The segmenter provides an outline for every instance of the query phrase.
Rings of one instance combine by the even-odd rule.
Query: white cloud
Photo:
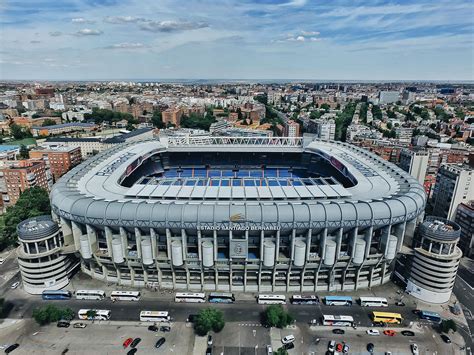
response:
[[[114,44],[110,46],[104,47],[106,49],[138,49],[147,48],[148,46],[142,43],[137,42],[135,43],[131,43],[126,42],[122,43]]]
[[[307,0],[292,0],[292,1],[278,5],[281,6],[287,6],[296,7],[300,7],[304,6],[307,2]]]
[[[118,24],[135,23],[139,22],[146,21],[145,19],[139,17],[131,16],[108,16],[104,18],[104,22],[110,23],[113,24]]]
[[[100,30],[86,28],[80,30],[75,33],[78,36],[97,36],[102,34],[103,32]]]
[[[72,23],[79,24],[92,24],[96,22],[92,20],[88,20],[82,17],[78,17],[80,18],[72,18],[71,21]]]
[[[140,29],[153,32],[175,32],[179,31],[192,30],[209,27],[209,24],[202,22],[196,22],[174,21],[171,20],[167,21],[153,21],[147,20],[149,21],[144,21],[139,24]]]

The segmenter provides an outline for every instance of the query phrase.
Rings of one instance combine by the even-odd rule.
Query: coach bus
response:
[[[231,293],[222,293],[212,292],[214,293],[210,293],[208,299],[210,303],[231,303],[235,302],[235,298],[233,294]]]
[[[441,323],[441,317],[438,313],[427,311],[420,310],[418,314],[421,319],[424,319],[439,323],[440,321]]]
[[[374,323],[379,324],[399,324],[401,323],[403,319],[401,315],[402,314],[397,313],[385,312],[372,312],[372,318]]]
[[[120,300],[131,301],[139,301],[141,295],[139,291],[112,291],[110,297],[112,301]]]
[[[258,297],[258,303],[261,304],[286,304],[286,299],[285,295],[269,294],[259,294]]]
[[[87,300],[103,300],[106,296],[105,292],[102,290],[77,290],[75,293],[76,299]]]
[[[291,303],[294,304],[319,304],[319,298],[315,295],[293,295],[291,298]]]
[[[206,302],[205,293],[189,293],[183,292],[185,293],[179,293],[179,292],[175,294],[175,302],[179,303],[183,302],[188,303],[202,303]]]
[[[388,307],[388,302],[386,298],[376,297],[360,297],[360,305],[366,307]]]
[[[332,326],[353,326],[354,324],[354,320],[352,316],[342,315],[323,315],[322,317],[323,325]]]
[[[109,320],[111,315],[111,311],[109,310],[105,310],[85,309],[80,309],[78,312],[78,318],[82,320]]]
[[[67,300],[71,299],[72,295],[70,291],[64,290],[46,290],[42,292],[42,299],[45,300]]]
[[[325,304],[328,305],[333,305],[337,306],[339,305],[348,306],[352,306],[353,302],[352,297],[348,296],[326,296],[325,299]]]
[[[140,321],[143,322],[168,322],[172,319],[167,311],[141,311],[140,314]]]

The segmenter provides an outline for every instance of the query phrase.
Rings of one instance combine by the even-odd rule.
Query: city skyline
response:
[[[88,0],[84,1],[63,1],[60,6],[50,1],[32,1],[26,4],[10,2],[3,5],[0,19],[3,29],[0,56],[0,80],[60,80],[167,79],[282,80],[351,80],[400,81],[404,80],[469,81],[474,79],[473,56],[473,3],[466,1],[439,2],[435,4],[421,1],[413,2],[400,1],[396,2],[377,1],[351,2],[341,1],[330,4],[301,0],[272,1],[268,0],[238,1],[232,0],[216,3],[208,0],[183,2],[162,1],[150,3],[138,0],[124,2]]]

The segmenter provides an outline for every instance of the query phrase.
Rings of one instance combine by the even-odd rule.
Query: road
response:
[[[470,349],[471,353],[474,346],[472,335],[472,331],[474,330],[474,294],[473,290],[474,282],[473,268],[466,268],[462,263],[459,267],[458,276],[456,280],[454,288],[454,292],[456,296],[461,304],[468,323],[469,329],[463,329],[465,328],[458,329],[463,336],[466,342],[466,347]]]

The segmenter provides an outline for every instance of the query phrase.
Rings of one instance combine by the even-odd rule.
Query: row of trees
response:
[[[139,122],[129,113],[125,113],[109,110],[107,109],[93,108],[91,113],[84,113],[84,120],[93,120],[97,124],[105,122],[109,124],[123,120],[127,120],[129,124],[138,124]]]
[[[51,213],[50,200],[49,202],[48,192],[44,189],[40,187],[32,187],[32,188],[25,190],[20,196],[16,204],[8,207],[6,212],[4,215],[4,225],[0,227],[0,250],[2,250],[9,246],[14,245],[17,240],[17,225],[22,221],[28,218]]]
[[[39,325],[46,325],[54,322],[58,322],[60,320],[72,320],[74,317],[74,311],[69,308],[60,308],[54,305],[47,305],[33,310],[32,316]]]

